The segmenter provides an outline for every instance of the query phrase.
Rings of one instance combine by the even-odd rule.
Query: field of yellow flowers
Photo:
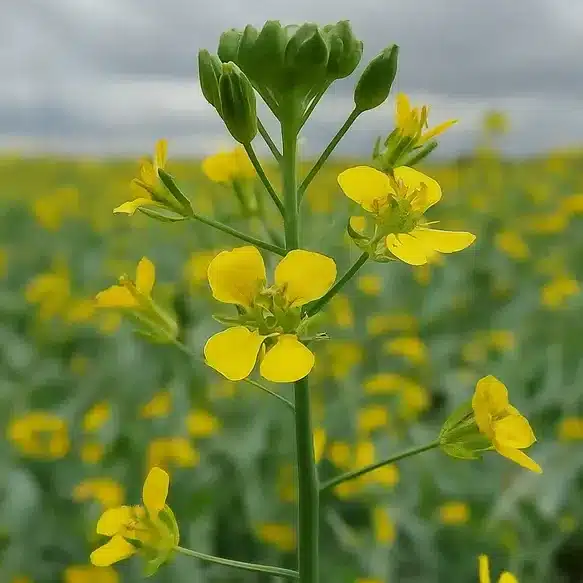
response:
[[[565,152],[525,161],[502,161],[493,149],[485,149],[455,163],[426,165],[423,171],[440,182],[445,196],[432,217],[444,228],[470,230],[478,241],[466,251],[423,266],[368,263],[322,314],[330,339],[316,343],[317,361],[312,380],[319,472],[324,480],[434,438],[448,414],[471,395],[478,379],[491,373],[506,383],[514,405],[530,420],[538,440],[529,452],[545,470],[542,476],[526,471],[500,456],[487,455],[480,461],[455,460],[437,450],[385,467],[327,492],[321,501],[322,568],[327,580],[339,583],[435,583],[477,581],[477,555],[489,554],[494,574],[506,569],[527,583],[575,583],[583,580],[583,368],[582,364],[583,306],[579,283],[583,277],[583,154]],[[181,343],[201,358],[204,342],[222,327],[209,316],[222,311],[207,286],[207,266],[219,251],[240,246],[240,242],[199,223],[161,223],[139,214],[130,220],[111,211],[129,198],[129,182],[138,170],[135,162],[49,159],[23,160],[16,157],[0,160],[0,416],[6,437],[0,444],[0,582],[5,583],[132,583],[142,580],[142,565],[135,560],[104,568],[89,566],[89,553],[104,541],[95,531],[96,520],[105,509],[138,502],[144,477],[153,465],[167,469],[173,479],[169,499],[180,524],[181,540],[195,550],[243,560],[250,558],[294,568],[293,422],[284,402],[247,383],[232,383],[174,346],[145,341],[117,312],[99,308],[93,298],[125,272],[133,278],[138,261],[145,256],[156,266],[155,299],[178,319]],[[259,235],[270,229],[259,220],[260,185],[242,163],[234,185],[219,158],[203,163],[170,159],[169,166],[197,212]],[[309,189],[303,211],[303,245],[336,258],[340,273],[359,256],[346,234],[346,218],[355,207],[342,193],[335,178],[350,164],[337,161],[328,164]],[[177,583],[271,581],[271,577],[226,570],[179,556],[160,569],[152,580]],[[286,384],[271,387],[286,399]]]

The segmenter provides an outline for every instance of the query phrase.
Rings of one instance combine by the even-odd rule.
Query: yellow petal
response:
[[[292,334],[285,334],[278,337],[277,343],[267,352],[260,365],[260,372],[263,377],[272,382],[283,383],[295,382],[309,374],[313,367],[315,362],[315,358],[312,352],[298,340],[297,336]]]
[[[429,257],[434,253],[420,239],[409,234],[401,234],[397,235],[391,234],[386,237],[387,249],[394,255],[406,263],[417,266],[427,264]]]
[[[451,231],[417,228],[414,231],[416,237],[422,240],[428,248],[443,253],[451,253],[463,250],[471,245],[476,239],[475,235],[467,232]]]
[[[108,542],[91,553],[90,558],[91,563],[98,567],[105,567],[129,557],[136,552],[136,548],[122,537],[117,535],[112,538]]]
[[[503,446],[520,449],[530,447],[536,440],[534,433],[527,419],[521,415],[509,415],[499,420],[496,420],[493,425],[494,433],[496,442]]]
[[[144,256],[138,263],[136,273],[136,288],[142,293],[147,296],[150,296],[155,282],[155,267],[151,260]]]
[[[103,513],[99,519],[96,528],[96,533],[107,536],[112,536],[120,532],[128,523],[132,521],[133,511],[132,507],[128,506],[122,506],[114,508],[110,508]]]
[[[142,497],[146,509],[151,518],[156,517],[165,506],[169,488],[169,475],[163,470],[157,467],[153,467],[148,474],[143,486]]]
[[[112,211],[115,213],[122,213],[127,214],[131,216],[135,213],[137,209],[143,206],[153,206],[155,202],[148,198],[138,198],[131,201],[126,202],[121,205],[117,207]]]
[[[505,385],[494,376],[488,375],[478,381],[472,401],[474,411],[481,408],[486,410],[492,416],[497,416],[505,412],[509,406],[508,391]]]
[[[122,286],[115,285],[101,292],[96,295],[96,302],[99,307],[112,308],[130,308],[138,305],[137,301],[128,290],[128,289]]]
[[[427,131],[422,135],[418,141],[420,145],[425,143],[431,139],[441,134],[451,127],[457,123],[457,119],[452,119],[441,123],[435,126],[431,129]]]
[[[479,573],[479,583],[491,583],[489,564],[489,558],[485,555],[481,555],[478,557]]]
[[[157,141],[155,148],[154,164],[156,169],[165,167],[167,160],[168,143],[166,139],[161,139]]]
[[[542,468],[538,464],[522,451],[510,447],[496,446],[496,451],[503,456],[518,464],[519,465],[536,473],[542,473]]]
[[[214,335],[205,343],[204,353],[207,364],[232,381],[238,381],[247,377],[253,369],[260,349],[265,337],[260,335],[256,331],[252,332],[242,326],[236,326],[225,330]]]
[[[518,583],[517,579],[514,575],[510,573],[505,571],[501,575],[498,583]]]
[[[358,166],[343,171],[338,177],[338,182],[345,195],[359,204],[367,211],[373,212],[380,202],[384,201],[391,191],[390,180],[385,174],[373,168],[366,166]]]
[[[208,279],[214,298],[221,302],[240,305],[246,307],[251,307],[255,297],[265,283],[266,279],[265,265],[259,251],[254,246],[245,246],[219,253],[210,263],[208,269]]]
[[[233,178],[234,170],[232,162],[232,157],[229,153],[221,152],[204,158],[201,166],[204,174],[213,182],[222,183],[229,183]]]
[[[333,259],[321,254],[303,250],[293,250],[282,259],[275,269],[275,284],[284,290],[285,298],[291,307],[298,307],[323,296],[332,286],[336,277],[336,265]]]
[[[441,188],[437,181],[415,169],[404,166],[394,168],[394,176],[397,181],[402,181],[403,184],[407,186],[408,191],[418,190],[419,191],[412,203],[413,210],[423,213],[441,199],[442,195]]]
[[[410,115],[411,109],[409,99],[407,95],[403,93],[399,93],[396,98],[395,117],[395,125],[399,128],[403,129],[403,128],[407,127]]]
[[[326,431],[322,428],[315,428],[313,434],[314,458],[317,464],[320,461],[323,455],[326,443],[327,436]]]

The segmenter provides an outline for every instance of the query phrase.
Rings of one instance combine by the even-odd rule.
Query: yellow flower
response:
[[[238,180],[243,180],[255,178],[255,170],[243,147],[239,146],[230,151],[222,152],[212,155],[204,159],[202,163],[202,169],[204,173],[211,181],[219,183],[229,183]]]
[[[558,436],[560,441],[570,441],[583,440],[583,417],[566,417],[560,420],[558,428]]]
[[[400,134],[413,139],[416,145],[423,145],[431,139],[444,132],[458,121],[454,119],[445,121],[430,129],[426,129],[428,125],[429,106],[424,105],[421,107],[411,107],[408,95],[401,93],[396,96],[395,123]]]
[[[284,552],[292,552],[296,546],[296,536],[294,528],[290,525],[277,523],[261,523],[255,526],[255,531],[258,537],[261,541],[274,546]]]
[[[375,507],[373,510],[373,520],[375,539],[379,544],[388,545],[394,543],[396,536],[396,527],[385,508],[381,507]]]
[[[452,501],[442,504],[439,508],[439,518],[442,523],[448,525],[455,525],[464,524],[468,522],[470,515],[470,509],[466,503],[458,501]]]
[[[497,452],[525,468],[538,473],[542,473],[542,468],[521,450],[530,447],[536,440],[535,436],[527,419],[520,414],[517,409],[510,405],[508,398],[508,391],[504,384],[494,377],[490,375],[478,381],[472,401],[472,406],[479,431],[489,439]]]
[[[367,436],[376,429],[386,428],[389,422],[389,414],[386,406],[373,404],[365,407],[358,411],[357,418],[357,423],[358,431],[365,436]]]
[[[528,246],[522,237],[517,232],[511,231],[505,231],[496,234],[495,239],[496,246],[508,256],[513,259],[518,260],[525,260],[530,256],[530,252]]]
[[[479,583],[491,583],[489,563],[488,557],[485,555],[480,555],[478,559],[479,563]],[[510,573],[505,571],[500,576],[498,583],[519,583],[515,576]]]
[[[151,296],[155,281],[156,274],[154,264],[144,256],[137,265],[135,282],[126,275],[119,277],[119,284],[110,287],[96,294],[96,305],[101,308],[109,308],[121,310],[135,317],[143,327],[141,331],[144,335],[161,342],[167,342],[175,338],[177,334],[177,323],[155,303]]]
[[[224,303],[234,304],[239,307],[239,318],[232,321],[238,324],[216,334],[209,339],[203,349],[207,364],[230,380],[237,381],[246,378],[252,371],[259,356],[261,361],[260,372],[263,377],[273,382],[293,382],[306,376],[314,366],[315,358],[311,350],[298,338],[298,329],[302,323],[302,306],[323,296],[331,288],[336,276],[336,266],[333,260],[323,255],[303,250],[293,250],[283,258],[275,269],[275,285],[267,288],[265,264],[256,247],[246,246],[219,253],[209,265],[208,278],[214,298]]]
[[[102,427],[108,422],[111,416],[111,409],[110,405],[106,400],[95,404],[86,412],[83,418],[83,430],[89,433],[98,431]]]
[[[172,397],[170,391],[162,391],[155,394],[150,401],[147,402],[140,410],[140,417],[148,419],[155,418],[160,418],[168,416],[170,414],[172,406]]]
[[[207,437],[217,433],[221,427],[220,421],[210,413],[204,410],[191,410],[188,414],[186,420],[187,429],[190,435],[197,438],[200,437]]]
[[[117,482],[109,478],[89,478],[80,482],[73,490],[73,500],[76,502],[82,502],[90,500],[98,500],[104,508],[112,508],[121,506],[125,496],[124,488]]]
[[[202,283],[207,281],[207,277],[208,267],[213,258],[216,256],[216,251],[198,251],[192,253],[184,267],[184,276],[187,281],[192,287],[194,289]]]
[[[379,276],[375,275],[364,275],[357,278],[357,287],[363,294],[373,296],[380,296],[382,289],[382,280]]]
[[[97,441],[91,440],[83,443],[81,447],[80,456],[84,463],[94,465],[100,462],[103,458],[105,454],[105,446],[101,443]]]
[[[109,541],[91,553],[90,558],[92,564],[99,567],[105,567],[129,557],[134,554],[141,551],[148,559],[149,572],[154,572],[156,568],[166,560],[179,541],[178,527],[172,511],[166,504],[169,486],[169,475],[161,469],[156,467],[151,469],[144,483],[142,495],[143,505],[135,506],[122,506],[108,509],[101,515],[96,528],[98,534],[111,537]]]
[[[411,265],[425,265],[438,253],[451,253],[463,250],[474,242],[475,236],[469,232],[439,230],[430,228],[430,223],[425,220],[424,213],[441,199],[441,188],[435,180],[414,169],[402,166],[394,169],[393,177],[367,166],[357,166],[344,171],[338,177],[339,184],[346,196],[356,202],[366,211],[374,215],[379,242],[383,236],[386,250],[399,259]]]
[[[580,287],[578,281],[567,275],[560,275],[542,287],[541,293],[541,301],[544,306],[553,309],[557,309],[563,307],[569,298],[576,295],[580,292]]]
[[[167,140],[160,140],[156,143],[153,161],[147,160],[143,162],[140,171],[140,178],[134,179],[131,184],[133,190],[135,190],[138,197],[131,201],[126,202],[114,209],[113,213],[124,213],[132,216],[140,207],[160,208],[164,209],[168,207],[168,197],[164,195],[165,189],[159,177],[158,172],[159,169],[164,169],[167,159]]]
[[[413,332],[417,327],[417,323],[415,317],[404,313],[402,314],[375,314],[368,317],[366,322],[368,334],[372,336],[382,335],[387,332],[392,331]]]
[[[115,570],[111,567],[97,567],[90,565],[76,565],[66,568],[64,576],[64,583],[119,583],[119,577]]]
[[[35,458],[50,460],[62,458],[69,452],[70,442],[66,423],[63,419],[52,413],[40,411],[31,411],[11,421],[8,428],[8,437],[24,455]]]
[[[167,467],[174,465],[180,467],[195,467],[200,462],[200,456],[198,452],[187,438],[181,437],[170,437],[168,438],[158,438],[151,441],[148,448],[148,467],[162,466]]]
[[[414,337],[402,337],[389,340],[383,344],[383,348],[387,353],[406,358],[413,363],[424,363],[427,359],[427,350],[421,339]]]
[[[330,309],[335,324],[341,328],[352,328],[354,325],[354,315],[349,298],[343,294],[338,294],[330,301]]]

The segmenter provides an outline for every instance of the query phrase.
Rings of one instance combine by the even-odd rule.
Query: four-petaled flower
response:
[[[106,510],[101,516],[96,527],[97,534],[111,537],[109,541],[91,553],[90,560],[94,566],[105,567],[129,557],[138,552],[142,553],[148,561],[150,569],[155,569],[166,560],[179,541],[179,533],[175,518],[171,510],[166,504],[169,486],[169,475],[163,470],[154,466],[150,471],[144,483],[142,497],[144,505],[132,506],[122,506]]]
[[[479,575],[479,583],[491,583],[490,571],[489,564],[489,558],[485,555],[481,555],[478,557]],[[518,581],[514,575],[506,571],[500,575],[498,583],[518,583]]]
[[[463,250],[474,242],[475,236],[468,232],[451,231],[432,229],[424,217],[424,213],[441,199],[442,193],[439,184],[433,179],[414,169],[403,166],[395,168],[392,177],[369,166],[358,166],[343,171],[338,177],[339,184],[346,196],[356,202],[365,210],[372,214],[375,220],[376,236],[380,239],[384,238],[387,250],[401,260],[411,265],[422,265],[427,263],[438,253],[451,253]]]
[[[538,473],[542,473],[541,467],[521,450],[529,447],[537,440],[527,419],[513,406],[509,402],[507,389],[503,383],[493,376],[489,375],[481,379],[477,384],[472,403],[476,423],[480,432],[488,438],[497,452],[525,468]]]
[[[221,302],[238,305],[239,317],[225,321],[238,324],[214,335],[205,343],[204,352],[207,363],[230,380],[236,381],[246,378],[252,371],[259,356],[261,355],[260,374],[272,382],[294,382],[309,374],[314,364],[315,357],[311,351],[298,337],[298,329],[302,321],[302,306],[321,297],[330,289],[336,277],[336,266],[334,261],[326,256],[304,250],[295,250],[288,253],[275,268],[275,285],[268,287],[265,266],[259,251],[255,247],[246,246],[219,253],[211,262],[208,269],[208,279],[214,298]]]
[[[242,180],[253,179],[255,176],[255,170],[243,147],[239,146],[230,151],[225,151],[214,154],[204,159],[202,163],[202,169],[204,173],[211,181],[219,183],[230,183],[237,180]]]
[[[424,145],[431,139],[444,132],[458,122],[454,118],[441,123],[430,129],[428,127],[429,106],[424,105],[421,107],[412,107],[407,94],[401,93],[396,97],[395,124],[400,134],[408,137],[414,140],[414,144],[418,146]]]

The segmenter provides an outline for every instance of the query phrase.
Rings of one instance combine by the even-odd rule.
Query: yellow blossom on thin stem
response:
[[[235,325],[211,337],[204,346],[204,353],[207,364],[230,380],[239,381],[250,375],[259,357],[261,375],[269,381],[283,383],[296,381],[306,376],[314,366],[315,356],[298,335],[302,320],[302,306],[323,296],[331,287],[336,277],[336,266],[333,260],[323,255],[303,250],[293,250],[280,261],[275,270],[275,284],[268,287],[265,266],[260,253],[255,247],[247,246],[219,253],[208,267],[208,279],[214,298],[224,303],[238,305],[239,317],[228,320]]]
[[[497,452],[525,468],[538,473],[542,473],[541,467],[521,450],[529,447],[537,440],[527,419],[520,414],[517,409],[509,403],[507,389],[504,384],[494,377],[490,375],[478,381],[472,401],[472,408],[479,431],[489,439]]]
[[[492,583],[490,575],[489,560],[486,555],[481,555],[478,557],[479,577],[479,583]],[[499,576],[498,583],[518,583],[518,581],[514,575],[506,571]]]
[[[219,152],[204,159],[202,163],[202,169],[204,173],[211,181],[219,183],[230,183],[236,180],[247,180],[255,178],[255,170],[248,156],[243,147],[239,146],[230,151]]]
[[[411,265],[423,265],[432,260],[437,253],[453,253],[469,247],[475,240],[475,236],[469,232],[433,229],[423,214],[441,199],[442,193],[439,184],[433,179],[412,168],[402,166],[394,169],[392,177],[369,166],[358,166],[343,171],[338,177],[338,183],[346,196],[359,204],[362,208],[373,216],[375,221],[375,234],[370,244],[384,244],[383,253],[387,253]]]

